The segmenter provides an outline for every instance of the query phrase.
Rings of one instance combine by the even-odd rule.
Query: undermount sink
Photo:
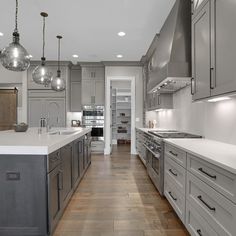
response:
[[[49,132],[49,135],[69,135],[79,132],[79,130],[60,130],[62,131],[58,130],[57,131],[53,131]]]

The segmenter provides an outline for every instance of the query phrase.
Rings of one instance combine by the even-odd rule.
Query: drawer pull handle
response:
[[[169,169],[169,171],[172,175],[177,176],[177,173],[174,173],[172,169]]]
[[[174,201],[177,201],[177,197],[176,199],[172,194],[172,192],[169,192],[169,194]]]
[[[212,175],[203,170],[203,168],[199,168],[198,170],[204,174],[208,176],[213,179],[216,179],[216,175]]]
[[[198,229],[197,232],[199,236],[202,236],[202,233],[200,229]]]
[[[174,151],[169,151],[169,153],[177,157],[178,155],[179,154],[172,152]]]
[[[216,210],[215,207],[212,207],[207,203],[203,200],[201,195],[200,194],[197,198],[208,208],[212,211],[215,211]]]

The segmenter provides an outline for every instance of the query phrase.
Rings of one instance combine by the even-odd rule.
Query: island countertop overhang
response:
[[[30,128],[25,132],[14,132],[13,130],[7,131],[0,131],[0,155],[47,155],[53,152],[70,143],[88,133],[91,132],[91,128],[63,128],[54,130],[48,133],[43,131],[42,134],[38,134],[38,128]],[[73,131],[69,134],[59,134],[59,131]]]

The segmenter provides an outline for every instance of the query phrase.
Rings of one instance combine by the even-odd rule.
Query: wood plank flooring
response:
[[[54,236],[189,236],[189,235],[165,198],[160,196],[147,175],[143,165],[137,156],[131,156],[129,153],[129,145],[123,145],[113,150],[112,156],[92,155],[92,163],[85,176],[74,195],[56,229]]]

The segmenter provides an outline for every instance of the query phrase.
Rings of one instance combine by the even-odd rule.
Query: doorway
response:
[[[105,130],[105,154],[111,154],[114,147],[115,151],[123,150],[129,150],[130,154],[135,154],[135,91],[135,77],[108,77],[106,82],[106,99]]]

